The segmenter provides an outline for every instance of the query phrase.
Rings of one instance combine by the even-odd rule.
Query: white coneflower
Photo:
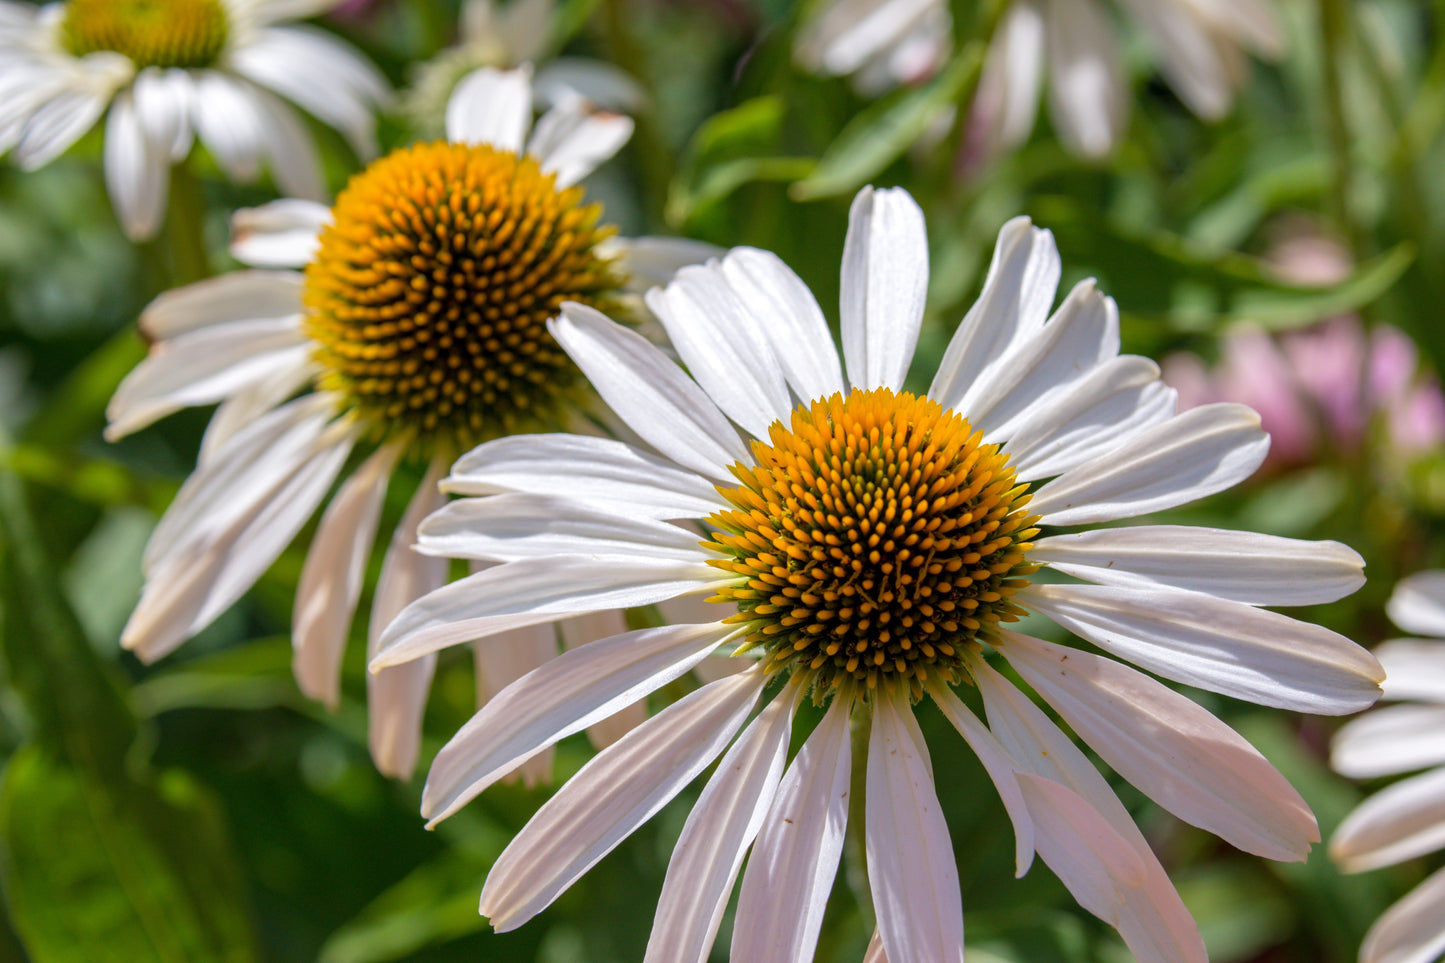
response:
[[[373,668],[392,667],[456,642],[592,612],[691,595],[710,599],[714,618],[623,633],[568,652],[516,682],[482,709],[436,757],[423,798],[424,815],[440,820],[544,747],[644,697],[721,648],[745,668],[680,699],[593,759],[543,807],[494,864],[480,906],[499,931],[522,925],[726,751],[678,839],[661,895],[647,959],[704,961],[747,851],[731,951],[733,960],[811,960],[850,810],[850,719],[867,729],[865,850],[881,945],[891,963],[934,963],[962,958],[963,925],[956,865],[912,703],[930,696],[981,758],[1015,823],[1019,873],[1037,851],[1086,908],[1114,925],[1141,961],[1203,961],[1197,929],[1129,815],[1086,757],[986,656],[997,652],[1110,766],[1169,811],[1255,855],[1302,860],[1319,833],[1306,803],[1256,749],[1199,705],[1123,662],[1006,629],[1024,611],[1045,615],[1111,654],[1181,683],[1284,709],[1342,714],[1374,702],[1382,675],[1372,655],[1340,635],[1261,607],[1324,602],[1361,585],[1361,559],[1346,546],[1203,528],[1150,526],[1058,532],[1169,508],[1224,489],[1252,473],[1269,445],[1252,410],[1224,403],[1179,414],[1152,361],[1120,354],[1116,307],[1085,280],[1049,315],[1061,267],[1051,236],[1019,218],[1004,227],[981,298],[960,324],[925,397],[903,391],[923,312],[929,262],[922,213],[906,192],[864,190],[854,201],[842,265],[842,366],[820,309],[803,282],[769,252],[739,248],[648,295],[688,372],[640,337],[584,305],[566,305],[551,330],[616,414],[653,449],[572,435],[516,436],[484,444],[458,461],[445,487],[464,495],[421,525],[424,552],[501,563],[416,601],[385,632]],[[791,764],[786,761],[795,708],[808,696],[828,709]],[[960,682],[976,684],[987,712],[986,728],[954,693]],[[1072,580],[1029,584],[1041,565]]]
[[[65,151],[107,112],[104,145],[104,177],[119,220],[129,238],[140,241],[156,234],[165,210],[171,165],[186,158],[198,137],[228,177],[240,182],[256,179],[264,159],[283,192],[317,200],[326,193],[313,141],[288,99],[344,133],[359,155],[375,154],[374,109],[389,96],[387,85],[377,70],[352,48],[321,30],[285,22],[326,10],[335,0],[67,0],[40,7],[0,0],[0,152],[12,149],[24,168],[40,168]]]
[[[354,177],[332,207],[288,199],[239,215],[238,256],[249,262],[297,270],[243,270],[166,293],[149,306],[140,323],[152,352],[123,382],[109,405],[109,438],[122,436],[182,407],[222,402],[206,433],[199,465],[159,524],[145,553],[146,590],[121,640],[147,662],[167,654],[227,608],[264,572],[320,504],[355,447],[372,452],[329,502],[303,568],[294,615],[297,679],[307,694],[336,704],[340,662],[389,478],[404,460],[430,469],[391,540],[372,609],[372,636],[409,602],[446,582],[447,564],[411,552],[417,522],[442,504],[435,484],[457,453],[491,437],[565,424],[587,385],[547,331],[547,321],[565,300],[615,306],[644,256],[688,258],[696,249],[656,240],[638,248],[616,240],[574,183],[622,146],[633,128],[627,117],[588,110],[577,101],[551,110],[533,126],[528,72],[481,70],[460,84],[449,111],[448,140],[396,150]],[[425,660],[371,679],[371,748],[380,768],[404,776],[415,766],[420,717],[432,668]],[[524,632],[532,662],[494,661],[479,684],[486,693],[557,650],[551,628]]]
[[[1386,610],[1399,628],[1430,637],[1388,640],[1374,651],[1387,672],[1383,698],[1407,703],[1376,710],[1346,725],[1337,735],[1332,746],[1332,766],[1342,774],[1360,779],[1396,775],[1424,768],[1428,770],[1392,784],[1365,800],[1341,824],[1330,840],[1330,854],[1346,871],[1357,872],[1388,866],[1445,848],[1445,571],[1419,572],[1399,582]],[[1382,915],[1367,934],[1360,951],[1361,963],[1429,963],[1445,953],[1445,870],[1438,870]]]

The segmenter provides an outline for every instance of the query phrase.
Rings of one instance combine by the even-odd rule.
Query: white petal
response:
[[[1400,580],[1396,585],[1387,606],[1386,611],[1391,620],[1404,631],[1445,639],[1445,571],[1431,570],[1415,573]]]
[[[25,122],[24,132],[14,149],[15,160],[25,170],[34,170],[44,166],[64,152],[94,125],[110,100],[110,91],[105,89],[73,89],[67,88],[38,106]]]
[[[645,88],[630,74],[608,62],[577,57],[556,57],[539,69],[533,84],[534,95],[541,104],[556,104],[579,96],[610,110],[636,114],[646,109],[649,99]],[[521,3],[508,4],[507,10],[522,7]],[[542,0],[549,8],[552,0]]]
[[[378,653],[371,662],[372,669],[398,664],[458,642],[481,638],[502,631],[602,609],[652,604],[668,597],[703,588],[718,580],[716,571],[700,563],[650,562],[614,557],[556,556],[505,563],[440,588],[407,607],[385,630]]]
[[[294,317],[303,310],[301,295],[304,278],[299,272],[283,271],[243,270],[222,275],[164,292],[145,308],[139,322],[141,333],[151,341],[165,341],[190,331],[228,322]]]
[[[863,959],[863,963],[888,963],[887,956],[882,943],[881,937],[876,928],[870,940]]]
[[[1427,771],[1388,786],[1366,799],[1343,820],[1330,840],[1329,854],[1346,872],[1357,872],[1394,864],[1445,848],[1445,813],[1441,810],[1445,797],[1445,768]]]
[[[1157,50],[1155,61],[1168,83],[1191,110],[1205,119],[1218,119],[1227,112],[1233,95],[1231,71],[1223,41],[1206,25],[1189,4],[1154,3],[1147,0],[1122,0],[1123,4],[1139,22]]]
[[[574,303],[566,303],[560,316],[549,323],[549,329],[614,412],[644,440],[680,465],[716,480],[733,481],[726,467],[735,462],[751,463],[748,450],[714,402],[674,363],[641,336],[616,324],[599,312]]]
[[[443,491],[463,495],[487,495],[510,491],[562,496],[622,514],[661,519],[701,518],[729,505],[710,482],[661,458],[620,441],[583,435],[512,435],[485,444],[462,456],[442,483]]]
[[[531,67],[524,67],[514,70],[500,70],[489,66],[477,69],[458,82],[448,102],[446,113],[446,131],[448,140],[454,143],[483,144],[516,153],[521,153],[532,120]]]
[[[1384,707],[1352,721],[1339,730],[1332,742],[1331,765],[1338,772],[1352,778],[1368,778],[1405,772],[1445,763],[1445,706],[1407,704]]]
[[[852,73],[907,35],[909,29],[935,5],[934,0],[842,0],[828,5],[822,13],[806,25],[795,45],[795,56],[799,63],[816,72],[839,75]]]
[[[733,630],[716,623],[643,629],[599,640],[561,654],[509,685],[487,702],[449,741],[434,760],[423,796],[422,815],[437,821],[447,817],[533,754],[604,718],[683,675]],[[479,646],[501,646],[501,641],[485,640]]]
[[[1029,507],[1048,525],[1077,525],[1117,519],[1178,506],[1230,487],[1252,474],[1267,453],[1270,437],[1261,429],[1258,414],[1243,405],[1222,403],[1195,407],[1136,435],[1116,448],[1068,471],[1038,489]]]
[[[1216,30],[1253,49],[1262,56],[1274,58],[1283,55],[1286,40],[1284,29],[1280,22],[1276,5],[1265,0],[1206,0],[1206,2],[1193,4],[1192,8]]]
[[[257,178],[260,171],[259,163],[265,137],[265,122],[258,110],[250,87],[228,75],[215,71],[204,71],[195,76],[196,101],[193,110],[196,133],[229,178],[235,181],[248,182]]]
[[[164,148],[150,139],[142,128],[130,91],[121,91],[116,97],[107,119],[104,148],[105,158],[104,169],[108,192],[127,237],[134,241],[148,240],[159,230],[167,197],[170,158]]]
[[[1435,639],[1392,639],[1374,648],[1373,653],[1385,668],[1384,698],[1391,700],[1418,700],[1445,703],[1445,643]]]
[[[1000,148],[1010,150],[1026,142],[1034,127],[1046,68],[1046,33],[1044,15],[1038,4],[1027,0],[1017,0],[1006,9],[991,42],[974,109],[988,97],[996,100],[997,117],[992,128]]]
[[[272,371],[260,380],[237,391],[219,405],[208,423],[201,442],[198,464],[208,461],[232,437],[246,426],[288,400],[311,381],[315,373],[309,345],[293,348],[291,354],[277,357]]]
[[[1050,111],[1054,126],[1069,149],[1087,157],[1101,157],[1110,152],[1124,129],[1128,104],[1112,27],[1108,14],[1093,0],[1049,0],[1047,9],[1050,81]]]
[[[390,476],[400,454],[399,446],[386,446],[373,453],[343,485],[324,512],[301,571],[292,617],[293,671],[301,692],[335,710],[339,702],[341,662]]]
[[[521,830],[494,864],[481,895],[480,910],[500,933],[517,928],[552,902],[559,894],[663,806],[717,757],[749,716],[763,685],[762,673],[757,671],[728,678],[689,694],[589,761]]]
[[[849,712],[843,699],[835,699],[788,769],[745,867],[733,930],[730,959],[807,963],[812,959],[843,846],[849,806],[850,776]]]
[[[1345,714],[1367,707],[1377,700],[1384,672],[1371,654],[1348,639],[1323,627],[1248,605],[1163,586],[1148,588],[1060,584],[1030,586],[1016,596],[1018,603],[1043,614],[1109,652],[1168,679],[1264,705],[1320,714]]]
[[[615,259],[619,270],[625,277],[625,287],[630,291],[641,293],[652,287],[668,283],[680,268],[687,265],[703,263],[711,258],[721,257],[725,250],[709,243],[682,238],[662,237],[647,237],[631,238],[611,237],[603,240],[596,251],[601,256]]]
[[[134,102],[140,126],[150,141],[163,147],[171,160],[180,161],[189,153],[193,138],[190,116],[193,87],[188,73],[182,69],[145,68],[136,76],[133,86]]]
[[[772,804],[786,761],[796,700],[803,687],[793,685],[790,692],[773,699],[724,756],[692,810],[672,852],[658,903],[644,963],[705,963],[710,954],[722,916],[747,850],[757,835]]]
[[[482,641],[472,643],[475,668],[477,705],[480,709],[488,705],[494,697],[514,683],[555,660],[558,654],[556,626],[550,623],[526,626],[498,633]],[[497,778],[507,782],[520,781],[529,788],[550,783],[554,753],[551,744],[543,746],[503,772],[497,774]]]
[[[1027,217],[1017,217],[1007,222],[1000,231],[981,295],[960,323],[950,341],[928,393],[936,402],[969,416],[971,403],[983,395],[987,382],[997,377],[999,361],[1035,337],[1044,324],[1052,305],[1061,269],[1060,260],[1051,232],[1034,227]]]
[[[1029,558],[1079,578],[1102,584],[1131,585],[1164,584],[1255,605],[1303,605],[1327,603],[1351,594],[1364,584],[1363,559],[1349,547],[1335,541],[1307,541],[1245,532],[1196,527],[1162,525],[1099,529],[1038,540]]]
[[[1440,925],[1445,912],[1445,868],[1434,873],[1381,916],[1366,935],[1360,950],[1360,963],[1434,963],[1445,951],[1445,926]]]
[[[587,101],[568,100],[554,107],[539,119],[527,146],[527,152],[538,159],[544,171],[556,173],[558,187],[567,187],[585,178],[626,144],[633,132],[634,122],[630,117],[604,110]]]
[[[1106,658],[1004,630],[999,648],[1025,681],[1054,708],[1069,726],[1118,773],[1180,819],[1211,832],[1246,852],[1276,860],[1302,861],[1321,836],[1309,807],[1282,775],[1243,738],[1196,703],[1137,671]]]
[[[940,963],[964,960],[963,919],[956,860],[933,782],[923,739],[906,698],[876,697],[874,703],[867,772],[866,821],[867,868],[881,938],[892,963]]]
[[[929,254],[923,213],[911,196],[901,188],[881,190],[866,187],[853,199],[841,270],[841,317],[843,350],[849,382],[864,391],[878,387],[900,390],[911,362],[924,310],[929,274]]]
[[[329,208],[314,201],[301,199],[283,199],[252,208],[239,210],[232,216],[230,252],[238,261],[258,267],[302,267],[309,263],[319,248],[319,231],[332,220]]]
[[[269,158],[273,177],[281,192],[288,196],[322,202],[327,195],[321,162],[312,138],[295,110],[270,92],[257,88],[248,92],[262,124],[263,145]]]
[[[620,610],[605,610],[598,612],[588,613],[561,621],[557,625],[564,649],[570,650],[595,641],[612,637],[627,632],[626,614]],[[648,709],[645,698],[620,708],[616,713],[587,727],[586,734],[594,749],[601,750],[613,744],[648,718]]]

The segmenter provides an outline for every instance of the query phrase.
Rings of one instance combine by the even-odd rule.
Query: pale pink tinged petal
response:
[[[987,374],[987,392],[970,398],[967,411],[972,426],[986,430],[988,441],[1000,441],[1011,437],[1020,424],[1027,424],[1034,405],[1045,405],[1068,394],[1071,387],[1099,365],[1117,356],[1119,348],[1118,312],[1113,300],[1098,292],[1092,281],[1083,281],[1076,285],[1056,312],[1038,334],[1016,348]]]
[[[547,802],[517,835],[494,864],[481,894],[480,913],[489,917],[498,933],[516,929],[547,906],[579,877],[667,803],[720,754],[751,713],[765,681],[759,670],[718,682],[689,694],[592,759]]]
[[[272,371],[266,376],[234,393],[219,405],[208,423],[200,445],[197,464],[203,464],[220,451],[227,441],[246,426],[288,400],[311,381],[316,372],[311,357],[310,345],[301,345],[276,358]]]
[[[1235,403],[1196,407],[1139,433],[1108,452],[1069,470],[1038,489],[1029,508],[1048,525],[1077,525],[1113,520],[1179,506],[1230,487],[1254,473],[1268,451],[1269,440],[1253,410]]]
[[[799,63],[811,70],[831,75],[842,75],[853,73],[905,36],[913,25],[937,5],[937,0],[836,0],[805,26],[795,45],[795,56]]]
[[[772,353],[781,365],[787,382],[798,398],[804,401],[827,397],[845,390],[838,357],[826,319],[807,285],[773,253],[753,248],[741,247],[729,251],[721,263],[721,269],[735,293],[747,306],[754,319],[767,319],[762,325],[763,334],[772,341]]]
[[[865,952],[863,963],[889,963],[879,932],[875,929]]]
[[[785,775],[744,870],[731,943],[730,959],[806,963],[812,961],[827,901],[842,853],[849,806],[850,778],[849,710],[843,699],[836,699],[802,747]]]
[[[1315,818],[1302,798],[1279,772],[1241,736],[1196,703],[1141,673],[1115,661],[1004,630],[998,646],[1023,679],[1053,707],[1070,727],[1118,773],[1178,818],[1211,832],[1246,852],[1275,860],[1302,861],[1320,837]]]
[[[599,256],[615,259],[618,270],[625,278],[624,287],[631,292],[642,293],[652,287],[668,283],[680,268],[687,265],[703,263],[712,258],[722,257],[726,251],[718,246],[690,239],[653,236],[634,238],[610,237],[601,242],[597,250]]]
[[[379,771],[394,778],[409,779],[415,768],[420,747],[424,711],[437,657],[431,655],[403,664],[367,674],[368,738],[369,751]],[[426,516],[446,502],[436,486],[445,468],[441,461],[431,464],[392,534],[374,594],[368,627],[368,659],[377,653],[383,628],[411,602],[444,585],[448,576],[448,560],[420,555],[413,550],[417,527]]]
[[[1029,586],[1014,598],[1019,604],[1043,614],[1109,652],[1165,678],[1268,706],[1318,714],[1345,714],[1368,707],[1378,699],[1384,672],[1370,652],[1326,628],[1253,606],[1168,587],[1131,587],[1059,584]]]
[[[924,310],[929,274],[929,254],[923,213],[911,196],[901,188],[878,190],[867,186],[853,199],[841,270],[841,318],[843,351],[849,383],[865,391],[882,386],[899,391],[911,363]]]
[[[1030,560],[1094,583],[1126,586],[1167,585],[1254,605],[1306,605],[1330,602],[1352,593],[1364,584],[1363,559],[1351,548],[1335,541],[1307,541],[1245,532],[1197,527],[1159,525],[1101,529],[1040,539],[1030,553]],[[1445,673],[1445,655],[1441,656],[1441,670]]]
[[[268,156],[273,177],[281,192],[290,197],[325,202],[327,192],[321,162],[314,143],[298,113],[278,97],[263,89],[254,88],[249,93],[262,123],[263,145]]]
[[[1070,150],[1086,157],[1098,158],[1110,153],[1125,127],[1128,102],[1112,25],[1108,13],[1093,0],[1047,0],[1047,11],[1050,82],[1049,108],[1053,124],[1060,138]]]
[[[1018,217],[1008,221],[1000,231],[981,294],[959,324],[945,352],[927,395],[947,408],[955,408],[968,418],[971,409],[967,401],[981,396],[981,383],[991,379],[1000,360],[1031,340],[1043,326],[1053,302],[1061,270],[1060,259],[1050,231],[1034,228],[1027,217]]]
[[[1445,704],[1445,643],[1437,639],[1391,639],[1376,647],[1373,652],[1386,671],[1383,698],[1389,700],[1419,700]]]
[[[498,633],[483,641],[473,643],[477,704],[480,709],[513,683],[554,660],[558,654],[556,627],[550,623],[533,625]],[[544,745],[498,777],[504,782],[520,782],[528,788],[550,783],[554,756],[552,745]]]
[[[152,238],[159,228],[167,197],[170,159],[166,150],[151,139],[143,129],[130,91],[125,90],[116,95],[107,119],[104,146],[104,171],[108,192],[127,237],[135,242]]]
[[[1405,631],[1433,637],[1445,638],[1445,571],[1432,570],[1415,573],[1402,579],[1397,583],[1386,608],[1386,613],[1395,624]]]
[[[730,287],[719,264],[683,267],[670,285],[647,292],[646,303],[661,322],[674,349],[694,380],[729,418],[756,438],[766,438],[770,424],[790,417],[792,406],[782,364],[775,354],[765,326],[778,323],[773,317],[755,315]]]
[[[630,117],[604,110],[587,101],[570,100],[552,108],[539,119],[527,145],[527,152],[538,159],[544,171],[555,173],[557,187],[567,187],[585,178],[619,151],[631,137],[635,124]]]
[[[1159,371],[1152,361],[1138,356],[1121,356],[1098,365],[1059,396],[1024,412],[1012,429],[1012,438],[1004,445],[1020,481],[1033,481],[1062,474],[1114,450],[1143,432],[1172,418],[1176,411],[1176,391],[1159,381]]]
[[[248,182],[258,178],[260,170],[259,163],[265,137],[265,122],[258,111],[250,88],[231,76],[215,71],[206,71],[197,75],[195,81],[196,101],[193,111],[196,133],[229,179],[240,182]]]
[[[513,70],[501,70],[490,67],[483,67],[467,75],[456,85],[448,103],[446,113],[446,131],[448,140],[454,143],[490,145],[498,149],[521,153],[532,119],[531,69],[529,65]]]
[[[1205,119],[1217,120],[1227,112],[1233,95],[1231,73],[1226,42],[1210,29],[1187,3],[1154,3],[1147,0],[1122,0],[1123,4],[1139,22],[1157,50],[1156,64],[1171,87],[1190,110]]]
[[[570,650],[585,644],[625,633],[627,629],[625,614],[622,610],[604,610],[560,621],[558,626],[564,649]],[[594,748],[600,750],[616,742],[648,717],[645,698],[639,700],[624,706],[612,715],[588,727],[585,732]]]
[[[1361,946],[1359,960],[1363,963],[1434,963],[1445,951],[1445,926],[1440,922],[1445,915],[1445,868],[1435,872],[1387,910],[1369,930]]]
[[[182,160],[189,152],[193,139],[193,131],[190,119],[193,86],[188,73],[181,69],[146,68],[137,75],[133,85],[134,103],[141,128],[151,142],[162,147],[172,161]]]
[[[562,315],[548,323],[551,332],[613,411],[644,440],[678,464],[713,479],[732,483],[727,467],[735,462],[752,463],[747,448],[714,402],[673,361],[639,335],[619,325],[593,309],[570,302],[563,306]]]
[[[216,403],[269,377],[280,368],[294,368],[304,362],[308,347],[297,316],[287,318],[265,319],[217,324],[185,333],[153,346],[147,358],[126,375],[107,405],[105,439],[115,441],[183,408]]]
[[[621,514],[667,520],[705,517],[728,505],[712,483],[657,456],[617,440],[578,435],[512,435],[485,444],[460,457],[441,484],[444,491],[454,494],[480,496],[512,491],[559,496],[611,509]]]
[[[1021,878],[1031,866],[1034,854],[1032,823],[1014,775],[1017,765],[1003,746],[945,683],[929,681],[928,691],[943,713],[964,738],[981,762],[998,792],[1013,825],[1016,839],[1016,877]]]
[[[378,450],[344,483],[323,514],[304,563],[298,584],[292,619],[293,671],[301,692],[335,710],[339,702],[341,663],[390,477],[402,449],[391,444]]]
[[[631,74],[608,62],[577,57],[559,57],[550,60],[539,69],[533,83],[534,95],[538,102],[551,105],[579,96],[610,110],[637,115],[646,109],[649,99],[646,89]],[[527,54],[518,59],[526,59],[533,55]],[[520,6],[510,3],[508,9]]]
[[[1416,775],[1386,787],[1366,799],[1343,820],[1330,839],[1329,850],[1331,858],[1347,872],[1360,872],[1394,864],[1445,848],[1445,767]]]
[[[536,752],[607,717],[686,673],[733,629],[716,623],[637,630],[598,640],[559,655],[509,685],[489,700],[436,755],[422,799],[422,814],[435,821],[446,817]],[[504,639],[478,642],[479,650],[505,647]]]
[[[698,663],[693,669],[694,675],[702,682],[709,683],[746,670],[756,663],[756,658],[735,657],[720,655],[711,655]]]
[[[954,852],[934,786],[923,739],[906,698],[875,697],[867,769],[866,825],[867,868],[880,935],[893,963],[940,963],[964,960],[962,905]]]
[[[309,263],[319,249],[321,230],[332,221],[330,211],[325,205],[306,199],[283,199],[252,208],[239,210],[232,216],[230,254],[241,262],[258,267],[283,267],[300,268]]]
[[[139,323],[140,332],[150,341],[166,341],[185,333],[213,325],[242,321],[273,319],[297,316],[304,310],[301,299],[304,277],[300,272],[286,271],[243,270],[172,289],[155,298],[143,311]]]
[[[984,80],[980,80],[979,91],[990,90],[998,99],[997,118],[993,126],[997,144],[988,146],[1007,150],[1015,148],[1027,140],[1035,124],[1046,68],[1045,52],[1046,36],[1044,15],[1038,4],[1029,0],[1018,0],[1007,8],[990,45]]]
[[[503,631],[604,609],[652,604],[666,598],[711,586],[717,579],[717,571],[703,564],[595,556],[556,556],[505,563],[444,586],[408,606],[385,630],[379,651],[370,664],[373,670],[404,662],[455,643],[478,639]]]
[[[1336,771],[1347,776],[1360,779],[1395,774],[1445,763],[1445,706],[1405,704],[1385,707],[1351,721],[1339,730],[1332,741],[1331,764]]]
[[[104,111],[110,100],[110,91],[90,89],[75,90],[66,89],[42,103],[30,114],[14,151],[15,159],[21,168],[28,171],[41,168],[63,153],[94,125]]]
[[[803,686],[792,686],[769,703],[724,756],[692,810],[673,849],[654,918],[644,963],[706,963],[727,903],[746,852],[761,828],[775,797],[786,761],[793,717]]]

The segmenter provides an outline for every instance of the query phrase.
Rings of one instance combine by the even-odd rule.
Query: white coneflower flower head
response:
[[[1174,525],[1057,532],[1169,508],[1227,488],[1256,469],[1268,445],[1254,412],[1234,404],[1175,414],[1173,394],[1147,359],[1120,355],[1116,307],[1086,280],[1050,314],[1061,266],[1050,235],[1021,218],[1005,225],[980,299],[962,321],[925,396],[903,390],[922,319],[929,266],[922,212],[903,190],[862,191],[852,207],[842,267],[842,364],[821,311],[803,282],[770,253],[744,248],[681,272],[647,297],[683,365],[586,305],[566,304],[551,330],[616,415],[649,447],[570,435],[515,436],[481,446],[458,461],[443,487],[462,495],[419,527],[421,551],[495,564],[411,604],[384,633],[373,668],[394,667],[461,640],[503,646],[495,634],[610,609],[701,597],[691,621],[617,634],[559,656],[500,692],[437,755],[423,797],[423,815],[440,820],[535,754],[671,682],[716,652],[730,653],[739,671],[690,693],[598,755],[548,802],[495,863],[480,905],[500,931],[525,923],[726,750],[682,831],[663,887],[647,959],[704,961],[745,856],[731,958],[810,960],[849,818],[850,718],[867,725],[865,840],[881,948],[894,963],[961,959],[963,926],[957,872],[912,703],[931,697],[983,761],[1015,824],[1019,873],[1039,854],[1087,909],[1112,923],[1141,961],[1203,961],[1200,935],[1149,847],[1097,770],[1047,716],[985,658],[996,652],[1108,763],[1166,809],[1253,854],[1302,860],[1319,833],[1305,802],[1253,747],[1199,705],[1120,661],[1009,630],[1022,612],[1041,613],[1111,654],[1173,680],[1282,708],[1338,714],[1367,706],[1379,695],[1380,666],[1349,639],[1261,607],[1326,602],[1361,585],[1361,558],[1344,546]],[[808,695],[828,709],[791,764],[786,757],[795,708]],[[960,681],[976,685],[988,717],[981,722],[953,691]],[[1074,581],[1032,582],[1041,565]]]

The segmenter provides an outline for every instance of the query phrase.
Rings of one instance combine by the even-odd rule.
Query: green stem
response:
[[[657,224],[664,223],[666,203],[673,177],[672,159],[674,152],[662,136],[656,122],[656,104],[654,95],[648,104],[634,117],[635,125],[631,156],[637,161],[649,223]],[[628,23],[638,15],[636,5],[625,0],[605,0],[601,19],[604,38],[613,63],[625,65],[644,82],[650,95],[655,89],[650,77],[642,75],[646,62],[644,50],[635,42]]]
[[[851,767],[848,823],[844,846],[845,866],[845,879],[857,904],[867,932],[871,933],[876,924],[867,869],[866,840],[866,780],[872,717],[872,703],[866,700],[859,700],[855,704],[850,717]]]
[[[1322,47],[1321,52],[1321,67],[1326,106],[1327,133],[1331,155],[1334,186],[1332,201],[1333,215],[1353,250],[1358,250],[1358,238],[1352,215],[1353,168],[1349,130],[1346,116],[1341,76],[1349,26],[1349,13],[1344,0],[1321,0],[1319,12]]]
[[[161,254],[167,275],[167,287],[176,287],[210,277],[213,272],[208,256],[205,229],[206,203],[199,179],[195,175],[187,160],[172,167],[165,223],[160,238]]]

